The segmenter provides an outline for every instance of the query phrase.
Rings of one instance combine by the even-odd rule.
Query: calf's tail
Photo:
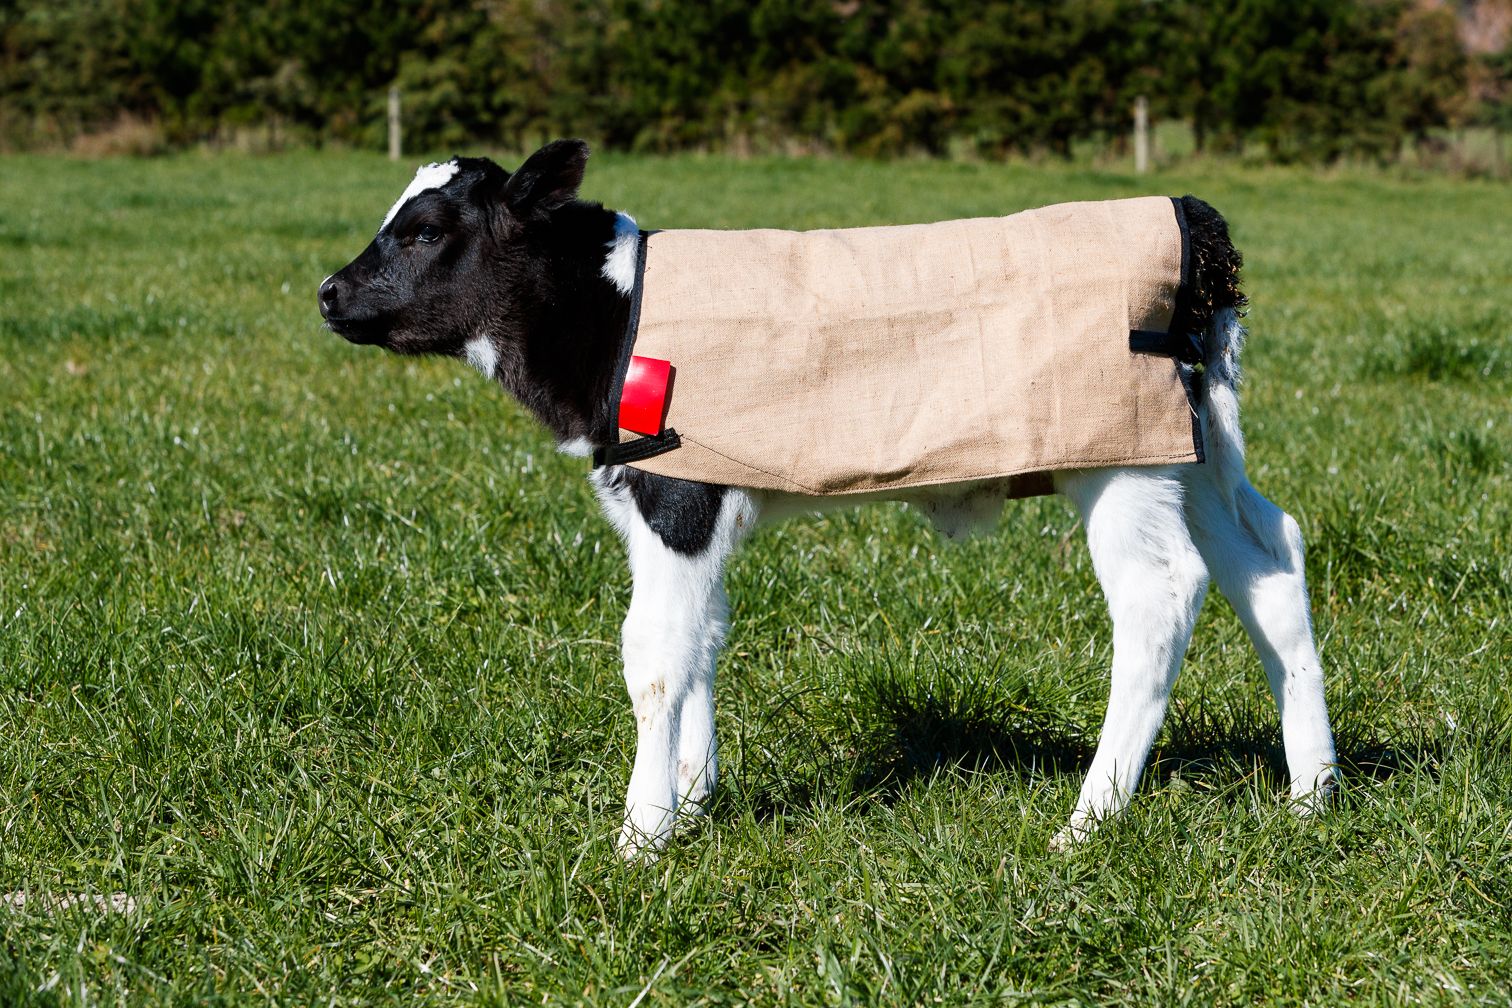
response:
[[[1245,469],[1245,448],[1240,419],[1237,389],[1241,376],[1240,357],[1246,333],[1239,320],[1247,300],[1238,286],[1242,258],[1230,240],[1226,223],[1213,208],[1189,195],[1182,200],[1191,252],[1191,281],[1178,302],[1176,316],[1187,313],[1189,325],[1200,326],[1204,335],[1199,410],[1204,442],[1207,484],[1217,494],[1213,502],[1224,508],[1259,548],[1270,555],[1283,568],[1295,571],[1300,578],[1303,567],[1303,542],[1297,523],[1250,485]]]
[[[1231,487],[1248,483],[1244,475],[1244,442],[1239,420],[1237,388],[1240,377],[1240,358],[1245,332],[1239,320],[1247,300],[1240,288],[1239,276],[1243,257],[1233,245],[1224,218],[1207,203],[1189,194],[1179,200],[1186,225],[1190,265],[1189,281],[1178,298],[1172,322],[1175,332],[1201,332],[1203,345],[1202,372],[1198,377],[1206,464],[1216,467],[1220,485]]]

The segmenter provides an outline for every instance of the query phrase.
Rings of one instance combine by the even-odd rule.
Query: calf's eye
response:
[[[433,243],[441,237],[442,233],[440,229],[433,225],[425,225],[419,231],[416,236],[416,240],[422,243],[428,244]]]

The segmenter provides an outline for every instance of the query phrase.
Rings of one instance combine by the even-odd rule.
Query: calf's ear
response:
[[[589,153],[589,146],[582,139],[554,140],[530,156],[521,167],[510,176],[503,190],[504,201],[516,215],[524,216],[551,211],[573,200],[581,183]]]

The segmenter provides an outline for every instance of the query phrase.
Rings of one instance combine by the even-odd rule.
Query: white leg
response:
[[[626,816],[618,845],[625,857],[663,846],[679,816],[697,813],[713,792],[716,770],[716,744],[713,721],[714,667],[723,639],[727,611],[722,582],[724,561],[752,523],[754,508],[748,496],[733,490],[725,494],[710,543],[695,555],[671,549],[647,523],[629,498],[601,488],[599,497],[626,539],[634,585],[623,632],[624,674],[637,722],[637,749],[626,799]]]
[[[1336,780],[1336,755],[1324,696],[1322,668],[1311,625],[1300,531],[1294,519],[1256,491],[1241,474],[1236,485],[1222,486],[1221,473],[1199,466],[1189,470],[1187,511],[1194,540],[1222,593],[1229,600],[1259,654],[1279,712],[1293,798],[1304,811],[1332,790]]]
[[[1057,478],[1057,489],[1071,498],[1082,515],[1094,566],[1108,603],[1114,636],[1110,697],[1098,747],[1068,827],[1057,838],[1057,846],[1083,839],[1099,822],[1124,808],[1138,783],[1144,764],[1165,717],[1168,701],[1206,588],[1207,572],[1186,530],[1179,480],[1164,469],[1071,472]]]
[[[729,620],[726,597],[721,584],[716,584],[707,605],[707,621],[716,631],[716,637],[709,643],[706,663],[691,676],[679,716],[677,743],[676,788],[679,800],[677,812],[680,819],[701,814],[714,792],[717,781],[717,745],[714,723],[714,689],[716,656],[723,643],[723,634]]]
[[[631,530],[630,549],[634,588],[623,631],[624,674],[638,726],[636,755],[626,798],[626,817],[619,845],[622,854],[629,857],[643,848],[660,848],[673,827],[685,784],[678,776],[685,715],[692,715],[686,728],[704,742],[701,762],[712,770],[712,697],[714,664],[723,636],[719,585],[723,556],[688,557],[668,548],[638,519]]]

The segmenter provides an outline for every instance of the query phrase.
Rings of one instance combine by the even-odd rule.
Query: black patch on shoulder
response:
[[[657,475],[622,466],[615,469],[610,479],[620,482],[628,489],[641,516],[668,548],[688,556],[695,556],[705,551],[711,544],[727,487]]]

